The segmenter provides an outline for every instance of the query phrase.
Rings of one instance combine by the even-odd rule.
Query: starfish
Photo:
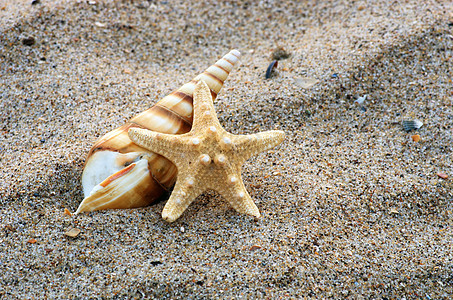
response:
[[[169,222],[175,221],[195,199],[199,195],[209,189],[216,191],[231,204],[237,212],[251,215],[260,218],[260,212],[248,193],[242,181],[241,170],[243,163],[252,156],[272,148],[281,143],[285,137],[285,132],[277,130],[248,135],[234,135],[225,131],[220,124],[215,111],[210,90],[204,81],[199,81],[194,91],[193,104],[193,124],[190,132],[178,135],[165,134],[143,129],[133,128],[128,131],[130,139],[135,143],[167,158],[176,165],[178,172],[174,189],[162,212],[163,219]]]

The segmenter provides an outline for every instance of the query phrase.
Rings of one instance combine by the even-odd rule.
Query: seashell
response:
[[[356,103],[360,105],[362,105],[365,101],[367,99],[367,95],[366,94],[363,96],[357,97],[359,98],[355,100]]]
[[[274,69],[276,69],[278,65],[278,61],[276,60],[275,60],[271,62],[268,67],[266,71],[265,78],[268,79],[272,76],[272,71],[273,73]]]
[[[177,90],[163,98],[152,107],[136,116],[122,126],[101,137],[92,147],[88,154],[82,176],[82,184],[85,198],[80,204],[76,213],[103,209],[143,207],[153,203],[172,188],[176,179],[177,169],[171,162],[162,156],[147,150],[133,143],[128,136],[128,129],[133,128],[144,128],[154,131],[172,134],[182,134],[190,131],[193,117],[192,97],[196,83],[200,80],[205,81],[211,90],[212,96],[216,98],[235,63],[239,60],[240,52],[236,50],[232,50],[213,65]]]
[[[415,130],[421,128],[423,124],[421,121],[417,120],[410,120],[408,121],[403,121],[403,127],[406,132],[410,132],[411,130]]]

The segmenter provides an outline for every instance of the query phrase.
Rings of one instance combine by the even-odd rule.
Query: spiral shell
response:
[[[154,131],[173,134],[182,134],[190,131],[193,117],[192,97],[196,83],[201,79],[207,83],[215,100],[235,63],[239,60],[240,52],[236,50],[232,50],[227,54],[191,81],[162,99],[152,107],[136,116],[122,126],[108,133],[99,139],[92,147],[88,154],[82,176],[82,182],[85,198],[78,207],[76,213],[105,209],[142,207],[151,204],[171,189],[175,182],[177,173],[176,167],[168,160],[162,156],[147,150],[133,143],[128,136],[128,129],[133,128],[144,128]]]

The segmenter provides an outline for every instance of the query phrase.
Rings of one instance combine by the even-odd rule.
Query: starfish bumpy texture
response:
[[[195,199],[199,195],[209,189],[215,190],[229,202],[236,211],[260,218],[260,213],[244,186],[241,175],[241,167],[246,160],[259,153],[272,148],[284,141],[285,133],[277,130],[248,135],[234,135],[227,132],[221,127],[215,111],[210,90],[204,81],[200,81],[195,88],[193,106],[193,122],[191,131],[185,134],[177,135],[165,134],[143,129],[134,128],[129,130],[129,136],[133,142],[156,153],[163,155],[175,164],[178,170],[176,183],[172,193],[162,212],[162,218],[169,222],[175,221]]]

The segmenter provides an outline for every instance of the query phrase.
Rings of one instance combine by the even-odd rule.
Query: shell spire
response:
[[[82,176],[82,183],[85,197],[75,213],[105,209],[142,207],[153,203],[172,188],[176,179],[177,169],[171,162],[162,156],[152,152],[133,143],[128,136],[128,129],[133,128],[143,128],[154,131],[171,134],[182,134],[190,131],[193,118],[193,95],[197,81],[204,80],[210,89],[214,101],[216,98],[229,74],[240,57],[240,51],[232,50],[192,80],[168,95],[147,110],[139,114],[122,126],[106,134],[95,142],[88,154]]]

